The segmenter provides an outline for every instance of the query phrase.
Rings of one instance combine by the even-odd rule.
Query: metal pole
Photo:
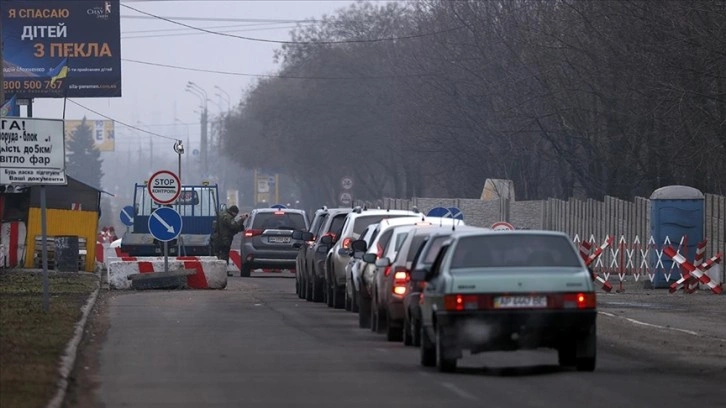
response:
[[[41,224],[42,248],[42,257],[43,279],[43,311],[47,313],[49,310],[49,293],[48,262],[47,239],[46,201],[46,190],[45,185],[41,185],[40,188]]]
[[[164,272],[167,273],[169,272],[168,263],[168,241],[164,241]]]

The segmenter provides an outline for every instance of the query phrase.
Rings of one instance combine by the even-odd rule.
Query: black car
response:
[[[253,269],[291,270],[295,269],[298,249],[292,236],[294,231],[308,231],[309,225],[307,215],[304,210],[295,209],[261,208],[253,210],[245,223],[245,230],[242,237],[241,248],[242,265],[241,272],[241,277],[249,277]]]

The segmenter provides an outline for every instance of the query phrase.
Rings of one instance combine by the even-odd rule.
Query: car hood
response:
[[[474,268],[456,269],[451,272],[451,279],[447,288],[449,293],[501,293],[560,292],[592,291],[593,287],[589,272],[585,269],[574,267],[540,267],[536,268],[525,267],[521,268]]]

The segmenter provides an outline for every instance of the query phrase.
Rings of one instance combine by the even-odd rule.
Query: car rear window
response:
[[[343,213],[345,214],[341,214],[337,215],[332,219],[330,228],[330,232],[334,233],[336,237],[339,237],[342,231],[347,215],[347,213]]]
[[[407,255],[406,262],[412,262],[416,254],[426,238],[426,235],[415,235],[412,239]]]
[[[397,218],[409,216],[410,217],[411,215],[402,214],[400,215],[381,214],[377,215],[370,215],[360,216],[355,218],[355,222],[353,228],[353,232],[359,236],[365,229],[368,225],[378,223],[384,219]]]
[[[498,236],[494,235],[463,237],[458,241],[452,255],[451,268],[508,267],[580,267],[581,263],[572,245],[566,237],[549,235],[526,234],[503,234]]]
[[[265,212],[257,213],[254,218],[252,229],[277,229],[300,230],[306,230],[306,226],[304,216],[299,213],[279,211],[274,212]]]
[[[444,241],[445,241],[450,237],[446,236],[439,236],[432,239],[424,258],[421,262],[425,265],[431,265],[434,261]]]

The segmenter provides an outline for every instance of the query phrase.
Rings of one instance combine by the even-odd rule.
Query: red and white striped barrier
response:
[[[227,279],[226,262],[215,257],[176,257],[168,259],[168,271],[195,270],[194,274],[187,276],[187,284],[190,289],[224,289],[227,285]],[[108,276],[109,289],[132,289],[131,281],[127,278],[131,275],[141,273],[164,272],[164,257],[124,257],[109,259]]]
[[[698,243],[696,249],[696,253],[694,257],[693,265],[702,265],[704,262],[707,240],[705,240]],[[698,289],[699,281],[692,277],[687,280],[684,286],[684,290],[688,293],[693,293]],[[712,265],[708,267],[710,268]]]
[[[713,293],[718,294],[722,294],[722,288],[708,277],[704,272],[712,267],[714,263],[719,263],[721,259],[721,255],[720,253],[703,263],[697,267],[687,261],[685,257],[669,246],[664,249],[664,253],[668,256],[673,259],[674,263],[677,263],[684,272],[682,278],[672,284],[669,290],[672,293],[678,290],[679,286],[681,285],[692,277],[694,277],[710,288]]]
[[[593,261],[597,261],[603,252],[612,242],[613,238],[608,236],[603,244],[595,249],[595,251],[591,253],[593,243],[586,241],[581,241],[579,247],[580,255],[585,262],[586,266],[590,267]],[[607,281],[608,277],[604,278],[593,269],[594,275],[593,274],[594,281],[598,281],[601,285],[602,289],[607,292],[612,292],[612,285]],[[592,237],[593,241],[594,237]]]

